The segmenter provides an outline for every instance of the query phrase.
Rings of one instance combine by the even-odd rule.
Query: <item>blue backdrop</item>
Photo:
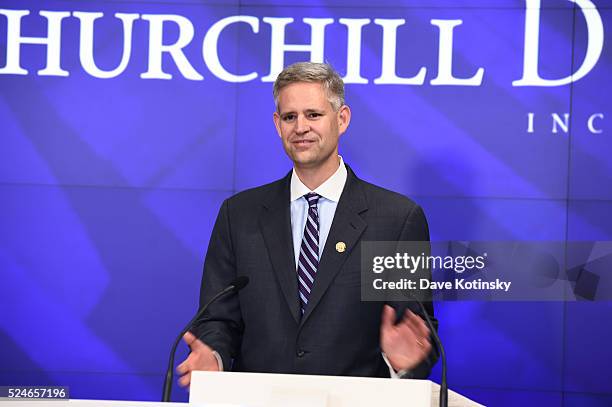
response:
[[[341,154],[361,178],[410,196],[425,208],[434,240],[612,240],[612,141],[610,85],[612,54],[607,28],[612,27],[612,1],[564,0],[387,0],[376,2],[362,0],[136,1],[35,1],[1,0],[0,5],[0,385],[68,384],[73,398],[158,400],[168,351],[174,337],[196,309],[202,265],[212,226],[221,202],[235,192],[280,178],[291,168],[272,123],[273,55],[282,55],[284,64],[310,59],[330,61],[343,75],[353,72],[345,90],[354,119],[341,141]],[[450,387],[489,405],[612,406],[611,362],[612,304],[608,302],[490,303],[437,303],[441,337],[447,347]],[[439,55],[452,51],[452,79],[437,85],[435,79],[448,64]],[[323,34],[313,52],[281,50],[284,32],[284,44],[310,44]],[[213,42],[212,27],[232,15],[250,17],[226,26]],[[537,63],[537,83],[520,86],[529,64]],[[219,66],[230,75],[251,75],[234,83],[219,73]],[[186,400],[186,392],[176,389],[173,398]]]

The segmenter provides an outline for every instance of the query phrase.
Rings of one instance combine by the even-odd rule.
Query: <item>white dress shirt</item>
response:
[[[294,169],[292,174],[290,188],[290,200],[291,222],[295,263],[296,271],[299,258],[299,254],[305,226],[307,221],[309,204],[303,195],[313,192],[321,196],[318,201],[317,208],[319,219],[319,259],[321,257],[331,226],[338,203],[347,179],[347,171],[341,156],[340,159],[340,165],[334,174],[313,191],[303,184]]]

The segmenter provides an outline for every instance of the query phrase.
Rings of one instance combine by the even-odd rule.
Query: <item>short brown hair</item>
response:
[[[344,91],[344,84],[341,78],[331,65],[325,63],[305,62],[299,62],[286,67],[278,76],[273,87],[273,94],[277,112],[278,110],[278,99],[281,89],[293,83],[301,82],[320,83],[322,84],[328,96],[328,100],[336,112],[345,104]]]

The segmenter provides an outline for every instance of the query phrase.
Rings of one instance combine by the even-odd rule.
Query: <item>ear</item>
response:
[[[343,134],[345,132],[349,125],[351,117],[351,111],[349,107],[347,105],[343,105],[339,110],[337,113],[338,125],[339,130],[339,134]]]
[[[273,119],[277,132],[278,136],[282,138],[281,134],[280,125],[280,120],[281,120],[280,116],[276,110],[273,114]]]

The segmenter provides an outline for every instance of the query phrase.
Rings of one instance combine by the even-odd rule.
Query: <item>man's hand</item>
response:
[[[396,312],[391,306],[385,305],[383,312],[380,333],[380,341],[382,350],[385,354],[394,370],[398,372],[402,370],[414,368],[427,357],[431,349],[431,344],[429,341],[430,331],[423,320],[418,316],[407,309],[402,320],[395,325],[396,316]]]
[[[191,352],[185,361],[178,365],[176,369],[177,373],[181,375],[178,380],[178,384],[182,387],[190,385],[191,375],[192,370],[210,371],[219,371],[219,366],[217,360],[213,353],[212,349],[194,336],[191,332],[186,332],[183,339],[190,348]]]

